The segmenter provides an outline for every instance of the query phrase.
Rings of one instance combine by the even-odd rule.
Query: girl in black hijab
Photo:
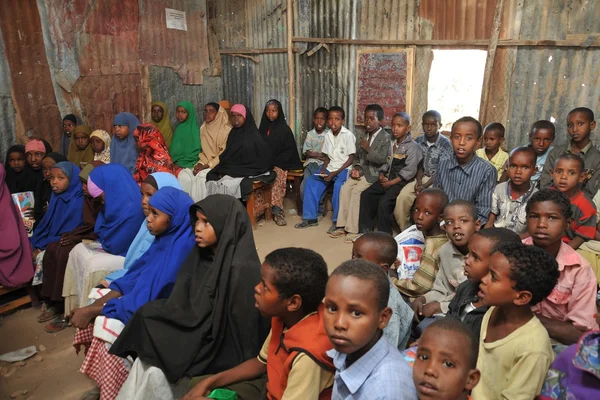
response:
[[[26,161],[25,146],[21,145],[14,145],[9,148],[6,154],[5,162],[6,178],[6,183],[9,189],[10,193],[17,193],[30,191],[35,192],[38,183],[41,179],[41,175],[32,170]]]

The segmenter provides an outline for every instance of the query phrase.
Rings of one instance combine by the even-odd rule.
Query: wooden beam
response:
[[[281,53],[283,54],[288,52],[288,47],[284,48],[273,48],[251,49],[247,48],[233,49],[220,49],[219,51],[221,55],[240,54],[258,54],[256,55],[265,54],[276,54]],[[299,49],[295,47],[292,47],[292,51],[295,53],[299,53]]]
[[[505,0],[497,0],[496,7],[491,30],[486,60],[482,90],[480,103],[479,120],[483,123],[488,121],[483,121],[483,118],[487,110],[490,88],[489,88],[495,59],[496,51],[498,44],[502,17]]]
[[[293,0],[287,0],[287,8],[286,15],[287,25],[286,23],[287,31],[287,51],[288,73],[288,107],[289,105],[288,114],[288,123],[291,127],[292,131],[295,131],[295,67],[294,63],[293,40]]]

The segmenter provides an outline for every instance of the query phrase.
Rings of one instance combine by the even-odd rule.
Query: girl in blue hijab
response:
[[[50,170],[49,179],[52,192],[48,208],[46,213],[37,226],[30,240],[34,252],[33,256],[34,258],[51,243],[60,240],[63,233],[69,232],[80,226],[83,222],[83,214],[84,196],[79,178],[80,169],[73,163],[65,161],[55,164]]]
[[[107,252],[114,255],[125,256],[144,218],[142,210],[140,189],[130,173],[122,164],[110,164],[97,167],[90,174],[88,178],[88,191],[93,198],[101,198],[103,206],[97,218],[95,226],[95,232],[98,236],[103,249]]]
[[[138,259],[146,252],[153,242],[155,238],[148,230],[146,220],[144,220],[136,236],[128,250],[125,259],[124,268],[114,271],[105,278],[106,283],[105,286],[123,276],[132,265]],[[163,172],[158,172],[152,174],[145,179],[141,186],[142,198],[142,206],[145,216],[148,217],[148,201],[157,191],[165,187],[173,187],[182,190],[182,188],[175,176],[169,173]]]
[[[128,112],[124,112],[116,115],[113,122],[114,131],[115,133],[111,141],[110,147],[111,163],[116,163],[124,165],[132,174],[138,157],[138,150],[136,149],[135,142],[133,135],[134,131],[140,123],[138,119],[132,114]]]

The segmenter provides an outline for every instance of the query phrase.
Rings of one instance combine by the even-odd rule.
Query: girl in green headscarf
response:
[[[176,112],[176,117],[179,123],[175,130],[171,145],[169,151],[174,163],[181,168],[193,168],[198,161],[198,156],[201,150],[200,129],[197,122],[195,108],[190,102],[182,101],[177,105]]]
[[[165,144],[169,147],[171,146],[173,133],[168,107],[164,102],[160,101],[153,101],[151,108],[151,123],[156,126],[159,131],[162,135],[165,141]]]

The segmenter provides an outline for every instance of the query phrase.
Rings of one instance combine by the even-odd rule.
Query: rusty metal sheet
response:
[[[432,39],[439,40],[461,40],[488,39],[490,36],[493,18],[496,6],[496,0],[421,0],[419,3],[419,16],[430,21],[434,26]]]
[[[139,48],[141,61],[146,64],[173,68],[180,76],[185,84],[203,84],[203,71],[210,67],[208,50],[206,5],[205,1],[189,0],[140,0],[139,31],[140,43]],[[165,7],[186,12],[187,31],[167,29],[166,24]]]
[[[17,138],[22,141],[22,135],[34,135],[39,136],[49,141],[53,147],[57,147],[62,133],[61,117],[57,106],[45,52],[43,35],[36,0],[5,0],[0,2],[0,28],[2,32],[5,53],[9,68],[12,85],[11,90],[15,103],[16,114]]]
[[[0,30],[0,162],[4,162],[6,152],[10,146],[16,142],[15,129],[15,110],[12,102],[11,93],[11,84],[10,73],[5,54],[2,38],[2,33]]]

